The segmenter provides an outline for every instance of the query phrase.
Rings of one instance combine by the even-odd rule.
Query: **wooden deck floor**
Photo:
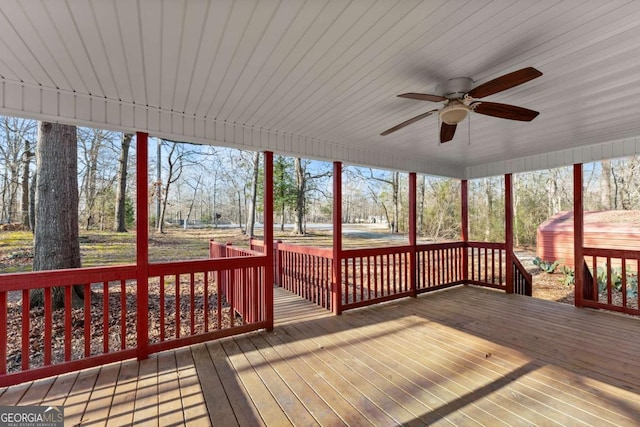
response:
[[[0,405],[31,404],[64,404],[66,425],[258,425],[495,425],[640,425],[640,319],[582,309],[551,302],[470,287],[461,287],[334,316],[282,290],[276,289],[277,328],[271,333],[260,332],[156,355],[142,362],[129,361],[2,389]]]

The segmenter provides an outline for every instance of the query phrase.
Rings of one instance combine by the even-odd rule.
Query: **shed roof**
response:
[[[633,232],[640,233],[640,210],[613,210],[611,211],[590,211],[584,212],[584,227],[585,231],[591,231],[596,230],[600,232]],[[573,211],[561,211],[550,218],[539,226],[538,229],[543,232],[566,231],[573,231]]]

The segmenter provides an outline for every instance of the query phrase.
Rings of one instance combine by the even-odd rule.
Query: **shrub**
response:
[[[545,261],[538,257],[537,257],[533,260],[533,264],[540,268],[540,269],[548,274],[554,273],[559,264],[559,261],[555,261],[551,262],[549,261]]]

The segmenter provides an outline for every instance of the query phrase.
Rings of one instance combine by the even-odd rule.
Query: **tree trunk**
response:
[[[31,179],[31,183],[29,191],[29,218],[30,230],[35,230],[35,223],[36,207],[35,202],[36,196],[37,174],[38,173],[34,173]]]
[[[600,190],[601,202],[602,208],[606,210],[611,210],[615,208],[614,203],[613,193],[612,188],[612,171],[613,173],[611,162],[610,160],[603,160],[601,163]]]
[[[242,230],[243,230],[242,225],[242,202],[241,193],[238,189],[237,193],[238,201],[238,221],[239,229]]]
[[[393,233],[398,233],[399,231],[400,210],[399,185],[399,176],[400,176],[399,172],[394,172],[392,176],[392,182],[393,182],[392,186],[393,190],[394,218],[392,230]]]
[[[194,207],[197,195],[197,192],[203,175],[199,175],[197,179],[196,184],[194,189],[194,193],[188,210],[187,213],[183,226],[185,230],[188,228],[188,222],[190,218],[193,211],[193,207]]]
[[[155,184],[156,202],[156,227],[158,232],[162,232],[161,220],[162,208],[162,180],[161,153],[161,141],[159,138],[157,142],[156,161],[156,180]]]
[[[30,165],[33,154],[31,151],[30,141],[25,138],[25,146],[23,156],[23,167],[21,187],[22,187],[22,198],[21,202],[22,220],[22,224],[26,229],[31,230],[31,224],[29,216],[30,196]]]
[[[33,271],[39,271],[81,267],[78,224],[77,140],[76,126],[40,122],[38,132],[39,139],[36,152],[37,175],[36,190],[36,217],[34,233],[34,248]],[[53,288],[53,309],[64,307],[64,288]],[[31,305],[41,305],[43,301],[43,290],[32,291]],[[73,301],[74,305],[84,298],[82,286],[73,286]]]
[[[419,235],[424,235],[424,206],[425,202],[426,182],[426,176],[422,174],[419,181],[418,190],[418,216],[417,218],[418,222],[417,227],[417,231]]]
[[[251,195],[250,206],[248,214],[246,234],[250,237],[254,236],[255,221],[258,189],[259,174],[260,168],[260,153],[256,151],[253,156],[253,171],[252,180]]]
[[[305,233],[303,228],[305,205],[306,181],[305,171],[300,158],[295,158],[294,163],[294,167],[296,175],[296,202],[295,209],[296,213],[293,234],[298,235],[304,235]]]
[[[128,158],[131,141],[133,137],[133,134],[124,133],[122,138],[120,155],[119,160],[119,164],[116,199],[115,214],[115,224],[114,231],[119,232],[127,232],[126,227],[125,202],[126,200],[126,182],[128,171]]]
[[[491,241],[491,236],[492,232],[491,227],[491,220],[493,217],[493,184],[489,178],[485,178],[484,181],[485,186],[486,204],[487,208],[486,217],[485,234],[484,241],[488,242]]]

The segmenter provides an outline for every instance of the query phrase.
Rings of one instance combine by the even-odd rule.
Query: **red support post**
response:
[[[136,231],[137,301],[137,360],[147,359],[149,354],[148,314],[148,225],[148,133],[137,132],[136,139]]]
[[[410,286],[409,290],[412,297],[417,297],[417,258],[416,254],[417,236],[417,204],[416,200],[417,196],[417,174],[413,172],[409,174],[409,244],[411,248],[409,255],[409,276]]]
[[[510,294],[514,292],[513,281],[513,200],[512,174],[505,174],[504,180],[505,190],[505,241],[506,263],[506,270],[505,274],[506,278],[506,293]]]
[[[332,283],[332,306],[334,314],[340,315],[342,311],[342,286],[341,282],[342,276],[342,208],[342,162],[334,162],[333,175],[333,216],[332,220],[333,224],[333,260]]]
[[[267,330],[273,330],[274,324],[274,255],[273,212],[274,208],[273,191],[273,152],[265,151],[264,156],[264,216],[263,220],[264,228],[264,254],[267,258],[265,270],[265,311],[266,319],[268,323]]]
[[[468,270],[469,270],[468,244],[469,238],[468,211],[468,180],[461,180],[461,239],[464,244],[462,252],[462,278],[465,282],[469,280]]]
[[[582,307],[584,298],[584,276],[583,272],[584,260],[583,248],[584,242],[584,227],[583,188],[583,168],[582,164],[574,164],[573,169],[574,212],[574,254],[575,306]]]

